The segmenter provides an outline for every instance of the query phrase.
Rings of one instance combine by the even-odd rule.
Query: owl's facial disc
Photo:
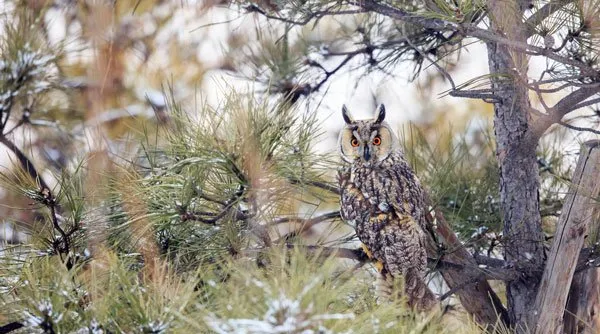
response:
[[[378,165],[389,156],[394,149],[396,140],[388,124],[384,121],[385,117],[385,107],[380,105],[372,119],[360,120],[354,120],[345,106],[342,107],[342,116],[346,124],[339,137],[339,145],[342,159],[346,162],[360,166],[371,167]]]

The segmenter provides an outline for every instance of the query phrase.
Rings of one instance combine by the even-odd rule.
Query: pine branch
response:
[[[360,1],[348,1],[349,4],[362,8],[367,11],[372,11],[409,23],[437,31],[457,31],[458,25],[454,23],[449,22],[436,18],[428,18],[394,7],[384,4],[374,0],[364,0]]]
[[[61,238],[54,243],[53,246],[57,254],[63,257],[63,254],[67,256],[65,264],[70,271],[74,264],[72,260],[69,256],[70,248],[70,240],[69,236],[75,232],[66,233],[60,225],[59,218],[61,207],[51,189],[41,176],[31,161],[13,142],[8,139],[4,135],[0,135],[0,142],[15,154],[21,166],[34,181],[39,184],[40,188],[38,193],[40,196],[40,202],[49,209],[53,228],[60,234]]]
[[[480,28],[472,24],[459,24],[408,12],[402,9],[372,0],[351,1],[347,3],[359,7],[366,12],[372,11],[398,20],[438,32],[449,32],[467,37],[474,37],[484,41],[493,42],[507,46],[529,55],[543,56],[563,64],[573,66],[581,71],[580,77],[587,77],[596,78],[600,77],[600,71],[582,61],[561,55],[556,50],[549,48],[543,48],[506,38],[488,30]],[[325,71],[326,77],[314,86],[306,85],[290,90],[294,99],[317,90],[329,79],[330,75],[338,71],[350,59],[360,53],[369,53],[381,46],[367,45],[366,47],[352,51],[340,53],[332,53],[332,55],[346,55],[347,58],[332,71]],[[569,2],[560,0],[546,5],[536,12],[530,19],[530,24],[543,20]],[[496,99],[493,93],[473,92],[456,90],[454,84],[450,95],[458,97],[477,98],[492,102]],[[425,59],[429,59],[432,64],[453,84],[452,78],[434,61],[425,54]],[[423,52],[405,37],[393,43],[407,43],[423,57]],[[269,18],[287,22],[284,18],[270,15]],[[316,15],[324,15],[328,10],[318,11]],[[305,25],[309,20],[292,23]],[[336,12],[328,12],[327,15],[336,15]],[[322,68],[319,63],[312,65]],[[578,86],[574,82],[571,86]],[[389,41],[384,45],[389,46]],[[584,104],[576,108],[584,107]]]
[[[293,177],[291,177],[288,179],[291,184],[306,185],[313,186],[330,192],[334,194],[339,195],[341,194],[340,189],[336,187],[324,182],[319,181],[303,180]]]
[[[324,257],[331,257],[329,256],[354,260],[360,262],[365,262],[369,261],[367,254],[360,248],[353,249],[340,247],[330,247],[310,245],[299,245],[286,243],[285,246],[289,249],[299,249],[305,251],[310,254],[318,254]]]
[[[297,229],[293,231],[286,234],[279,239],[273,242],[276,244],[286,242],[308,231],[315,225],[323,222],[340,218],[340,211],[333,211],[308,219],[304,219],[297,217],[284,217],[276,219],[270,222],[269,225],[275,225],[285,223],[294,223],[302,225]]]
[[[528,36],[534,35],[536,32],[536,27],[540,24],[547,18],[568,4],[574,2],[573,0],[555,0],[547,3],[539,9],[525,21],[525,24],[528,28]]]
[[[12,152],[17,158],[20,164],[22,169],[37,183],[39,183],[41,191],[42,190],[46,189],[50,190],[50,188],[38,172],[30,159],[11,141],[3,135],[0,135],[0,142]]]
[[[473,277],[467,280],[460,284],[454,286],[446,292],[439,297],[439,300],[442,301],[450,297],[459,291],[463,289],[468,286],[476,283],[482,279],[486,276],[482,274],[481,275]]]
[[[211,197],[201,194],[199,197],[206,199],[209,201],[220,204],[222,207],[219,212],[198,211],[200,210],[193,211],[189,211],[185,208],[179,206],[180,214],[180,218],[183,222],[192,220],[195,221],[199,221],[206,224],[215,225],[223,218],[232,211],[233,207],[241,200],[245,192],[245,186],[240,186],[238,190],[233,195],[233,196],[224,202],[214,199]],[[236,209],[236,220],[245,220],[251,217],[251,214]],[[238,169],[238,176],[243,175]]]
[[[20,322],[12,322],[5,325],[1,326],[0,327],[0,334],[3,334],[10,333],[17,330],[22,328],[23,326],[24,328],[24,324]]]
[[[586,101],[588,98],[598,93],[598,88],[594,87],[586,87],[582,88],[579,88],[563,98],[553,106],[547,108],[549,114],[539,118],[533,123],[529,131],[530,141],[537,144],[538,139],[541,137],[550,126],[561,121],[564,116],[572,111],[580,108],[598,103],[600,103],[600,98]]]
[[[334,211],[323,214],[309,219],[305,219],[298,217],[283,217],[275,219],[268,224],[270,225],[274,225],[286,223],[292,223],[301,224],[304,226],[308,226],[307,229],[308,229],[318,223],[333,219],[340,218],[340,210]]]
[[[352,10],[340,10],[332,11],[336,7],[340,7],[337,5],[333,5],[326,9],[317,11],[311,13],[305,18],[301,21],[299,21],[283,17],[270,14],[256,4],[251,4],[245,8],[250,13],[259,13],[267,18],[284,22],[288,24],[304,26],[314,19],[319,19],[326,16],[339,15],[350,15],[363,13],[368,11],[364,9]]]
[[[577,60],[563,56],[547,48],[543,48],[509,39],[501,36],[493,32],[483,29],[471,24],[464,24],[460,25],[435,18],[428,18],[377,2],[373,0],[366,0],[362,1],[350,1],[349,3],[365,9],[369,11],[373,11],[400,21],[414,24],[419,26],[437,31],[446,31],[457,32],[466,37],[474,37],[484,41],[493,42],[508,46],[516,50],[531,55],[544,56],[558,62],[578,68],[586,75],[593,77],[599,76],[600,72],[595,68]]]

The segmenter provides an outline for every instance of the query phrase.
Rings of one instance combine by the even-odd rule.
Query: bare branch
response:
[[[578,131],[594,133],[595,134],[600,134],[600,130],[593,129],[591,128],[581,127],[575,126],[565,122],[561,121],[560,121],[557,123],[567,128]]]
[[[485,275],[481,274],[483,275],[476,276],[469,279],[461,283],[456,285],[443,294],[439,297],[439,300],[442,301],[453,295],[457,292],[470,285],[473,284],[477,283],[479,280],[483,279]]]
[[[266,11],[255,4],[251,4],[245,9],[249,12],[255,12],[260,14],[266,17],[266,18],[281,21],[293,25],[300,25],[302,26],[307,24],[314,19],[318,19],[326,16],[339,15],[351,15],[356,14],[363,13],[367,11],[366,9],[350,10],[341,10],[333,11],[334,7],[339,7],[339,5],[333,5],[326,9],[313,12],[301,21],[298,21],[279,16],[273,15],[266,12]]]
[[[599,99],[589,100],[591,101],[582,102],[590,97],[598,93],[598,88],[594,87],[585,87],[577,90],[571,93],[562,99],[551,108],[554,114],[556,121],[560,120],[563,117],[568,113],[574,110],[600,102]]]
[[[570,112],[577,109],[600,102],[596,99],[584,102],[588,98],[598,93],[598,89],[593,87],[585,87],[583,88],[579,88],[563,98],[552,107],[549,108],[549,115],[537,119],[531,126],[530,131],[531,139],[537,143],[537,141],[550,126],[561,121],[562,117],[563,117]]]
[[[440,269],[440,273],[450,288],[461,284],[469,278],[470,273],[479,276],[482,272],[472,255],[466,249],[448,223],[440,210],[434,210],[433,212],[429,212],[426,216],[430,230],[426,231],[428,235],[428,240],[427,245],[429,254],[433,254],[438,257],[441,250],[442,254],[441,260],[445,262],[450,262],[458,264],[469,270],[468,272],[454,268]],[[486,280],[482,278],[473,284],[467,285],[459,291],[458,297],[465,309],[480,323],[486,323],[491,324],[498,320],[499,315],[503,322],[508,322],[508,315],[504,306],[499,298]],[[428,198],[425,203],[432,203]],[[440,249],[440,246],[449,250]]]
[[[288,179],[291,184],[305,185],[312,186],[325,190],[337,195],[341,194],[341,193],[338,187],[333,186],[327,183],[318,181],[303,180],[296,178],[292,178],[294,177]]]
[[[23,170],[26,171],[35,182],[39,183],[41,189],[51,189],[48,185],[40,175],[31,161],[15,144],[3,135],[0,135],[0,142],[10,150],[17,158]]]
[[[308,231],[315,225],[326,221],[340,218],[340,211],[334,211],[309,219],[303,219],[296,217],[285,217],[277,219],[270,223],[270,225],[278,224],[283,223],[289,223],[293,222],[302,224],[299,228],[293,231],[286,234],[279,239],[273,242],[278,243],[286,242],[297,236],[298,236]]]
[[[269,223],[269,225],[274,225],[286,223],[294,223],[301,224],[304,226],[308,226],[307,229],[309,229],[316,224],[332,219],[340,218],[340,210],[336,211],[330,212],[308,219],[304,219],[299,217],[282,217],[274,220]]]
[[[23,323],[14,321],[16,322],[12,322],[5,325],[0,326],[0,333],[10,333],[19,329],[20,329],[25,326]]]
[[[365,0],[363,1],[349,1],[349,3],[360,7],[364,9],[373,11],[401,21],[414,24],[437,31],[451,31],[458,32],[464,36],[475,37],[485,41],[489,41],[505,45],[530,55],[544,56],[551,59],[564,64],[579,68],[585,75],[596,77],[600,75],[598,70],[580,61],[560,55],[552,50],[543,48],[513,40],[499,35],[493,32],[471,25],[461,25],[434,18],[427,18],[371,0]]]
[[[427,18],[410,13],[401,9],[389,6],[380,2],[372,0],[360,0],[358,1],[348,1],[348,3],[362,8],[366,11],[373,11],[402,21],[438,31],[457,31],[459,25],[436,18]]]
[[[361,262],[365,262],[369,261],[367,254],[360,248],[353,249],[340,247],[330,247],[310,245],[300,245],[285,243],[286,247],[291,249],[293,248],[300,249],[312,254],[318,254],[326,257],[333,256],[335,257],[349,259]]]
[[[498,96],[494,95],[494,89],[467,90],[463,90],[457,89],[459,90],[452,90],[448,92],[448,95],[455,97],[460,97],[478,99],[482,99],[490,101],[496,101]]]
[[[600,98],[595,98],[597,99],[593,99],[589,100],[579,103],[567,111],[570,112],[579,109],[597,104],[599,104],[600,102]],[[598,91],[598,89],[595,90]]]

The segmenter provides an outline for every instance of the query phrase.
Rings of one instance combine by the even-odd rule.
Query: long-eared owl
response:
[[[339,178],[341,193],[341,217],[355,227],[357,235],[370,258],[376,261],[380,276],[380,294],[392,294],[391,285],[394,278],[401,277],[404,281],[404,293],[410,306],[420,310],[430,310],[438,301],[427,285],[425,279],[427,260],[425,245],[425,216],[424,191],[419,181],[400,150],[398,140],[388,124],[384,121],[386,108],[381,104],[377,109],[373,119],[361,120],[354,120],[345,106],[341,109],[346,124],[339,136],[339,147],[345,164],[340,171]]]

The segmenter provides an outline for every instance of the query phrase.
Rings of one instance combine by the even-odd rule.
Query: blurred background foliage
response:
[[[432,96],[444,80],[430,68],[423,68],[425,59],[408,46],[394,51],[386,42],[412,32],[409,26],[396,26],[376,15],[350,15],[344,20],[322,19],[318,26],[295,27],[268,22],[244,4],[215,1],[36,1],[2,1],[0,44],[0,104],[3,145],[0,200],[2,239],[0,286],[2,305],[0,323],[21,322],[23,332],[84,333],[240,332],[320,332],[436,333],[444,331],[478,332],[459,310],[453,315],[454,323],[446,324],[399,311],[400,304],[376,305],[371,284],[373,268],[318,252],[315,247],[358,247],[352,228],[339,220],[335,175],[338,161],[335,140],[341,122],[339,97],[325,100],[337,81],[325,81],[342,69],[329,60],[340,55],[348,58],[342,75],[347,96],[362,95],[359,115],[370,115],[375,103],[402,89],[358,89],[359,81],[415,78],[410,87],[411,109],[391,115],[406,154],[437,205],[471,250],[498,256],[502,233],[498,201],[498,176],[490,124],[492,109],[483,102],[452,102]],[[554,148],[574,139],[558,128],[538,154],[543,183],[542,210],[551,230],[574,162]],[[465,71],[456,61],[459,54],[453,45],[441,42],[449,36],[439,36],[418,43],[429,43],[432,54],[443,55],[448,71]],[[379,62],[368,68],[355,56],[344,54],[349,43],[377,42]],[[477,15],[477,5],[467,1],[460,15]],[[404,59],[412,59],[411,68],[386,73]],[[32,178],[27,163],[40,175],[36,183]]]

